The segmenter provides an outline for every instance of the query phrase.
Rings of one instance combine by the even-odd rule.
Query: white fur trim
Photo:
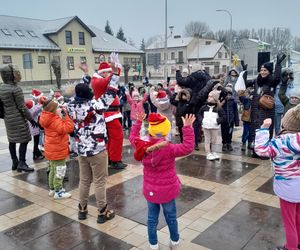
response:
[[[104,78],[98,74],[99,73],[94,73],[92,77],[97,78]]]
[[[99,70],[98,71],[99,75],[101,73],[108,72],[112,72],[112,68],[107,68]]]
[[[105,116],[105,121],[108,122],[113,121],[111,120],[122,118],[122,115],[119,111],[119,113],[106,117]]]

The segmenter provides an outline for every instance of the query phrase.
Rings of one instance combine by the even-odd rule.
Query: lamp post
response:
[[[167,28],[168,30],[167,21],[167,0],[165,0],[165,39],[164,54],[164,62],[165,60],[164,67],[164,78],[166,81],[167,77]]]
[[[215,11],[222,12],[226,12],[230,17],[230,31],[229,48],[230,52],[229,59],[229,67],[231,67],[232,50],[231,46],[232,48],[232,16],[230,12],[231,11],[229,11],[225,9],[219,9]]]

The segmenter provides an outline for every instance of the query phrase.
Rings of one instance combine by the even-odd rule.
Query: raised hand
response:
[[[242,69],[243,71],[247,70],[247,68],[248,64],[245,64],[243,59],[242,61],[241,59],[241,63]]]
[[[272,123],[272,119],[270,118],[268,118],[264,120],[262,125],[261,128],[269,128],[270,127]]]
[[[281,64],[284,59],[286,58],[286,54],[282,54],[281,57],[279,53],[277,56],[277,61],[276,62],[277,64]]]
[[[186,114],[185,117],[181,117],[183,121],[184,126],[192,126],[192,125],[195,120],[196,119],[194,114]]]
[[[86,75],[88,72],[88,67],[86,63],[84,61],[82,64],[81,62],[78,66],[79,70],[80,68]]]
[[[143,121],[145,119],[146,115],[144,112],[140,112],[136,113],[136,119],[140,121]]]

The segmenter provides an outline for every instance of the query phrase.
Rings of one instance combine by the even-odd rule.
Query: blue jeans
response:
[[[243,130],[242,139],[242,143],[244,144],[248,141],[250,129],[250,122],[243,122]]]
[[[174,198],[173,200],[167,203],[159,204],[148,202],[148,237],[150,245],[154,245],[158,244],[157,235],[157,228],[160,209],[160,205],[162,205],[165,218],[166,221],[169,229],[170,235],[171,240],[175,242],[179,240],[178,226],[176,214],[176,203]]]
[[[282,115],[284,114],[280,113],[276,113],[275,111],[274,121],[275,135],[276,135],[280,132],[281,128],[281,123]]]

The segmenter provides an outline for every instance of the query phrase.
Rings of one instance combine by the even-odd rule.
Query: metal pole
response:
[[[230,13],[231,12],[225,9],[219,9],[215,11],[219,11],[226,12],[230,17],[230,32],[229,37],[230,35],[229,42],[229,51],[230,49],[229,54],[230,54],[229,57],[229,68],[231,67],[232,51],[232,14]]]
[[[168,28],[167,23],[167,0],[165,0],[165,40],[164,55],[164,61],[165,59],[164,68],[164,79],[167,80],[167,26]]]

